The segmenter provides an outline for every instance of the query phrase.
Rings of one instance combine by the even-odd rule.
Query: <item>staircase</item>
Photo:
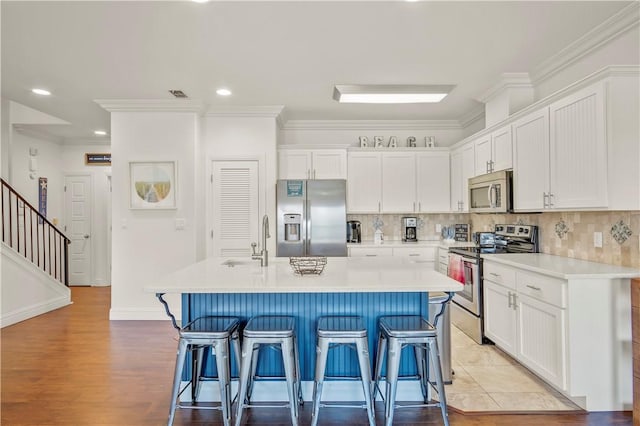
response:
[[[68,285],[68,248],[70,240],[9,185],[5,180],[1,179],[2,244],[1,251],[2,260],[1,273],[2,282],[0,327],[4,327],[66,305],[71,303]]]

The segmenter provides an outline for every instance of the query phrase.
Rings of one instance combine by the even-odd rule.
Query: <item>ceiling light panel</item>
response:
[[[233,93],[228,89],[224,88],[220,88],[216,90],[216,93],[220,96],[229,96]]]
[[[336,85],[334,89],[333,98],[339,102],[344,103],[381,103],[385,104],[394,103],[432,103],[439,102],[456,86],[452,85]]]
[[[47,96],[51,95],[51,92],[45,89],[39,88],[33,88],[32,91],[35,95],[36,94],[43,96]]]

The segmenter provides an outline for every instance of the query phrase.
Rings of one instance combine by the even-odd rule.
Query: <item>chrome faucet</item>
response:
[[[252,254],[251,258],[254,260],[261,260],[261,267],[265,267],[268,266],[268,260],[267,239],[270,238],[269,229],[269,220],[267,215],[264,215],[262,222],[262,238],[261,249],[260,253],[256,253],[256,247],[257,245],[254,241],[251,245],[252,249]]]

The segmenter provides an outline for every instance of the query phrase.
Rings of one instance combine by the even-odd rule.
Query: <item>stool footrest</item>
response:
[[[319,407],[327,407],[348,408],[359,408],[366,409],[367,405],[362,403],[358,404],[345,404],[337,402],[335,403],[330,403],[324,402],[319,404]]]

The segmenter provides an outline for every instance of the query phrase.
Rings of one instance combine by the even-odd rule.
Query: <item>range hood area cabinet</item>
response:
[[[394,152],[352,151],[348,153],[348,179],[347,206],[349,213],[428,213],[449,211],[449,150],[440,150],[432,152],[423,151],[417,152],[399,150]]]
[[[278,171],[279,179],[347,179],[347,156],[346,149],[280,149],[278,153]]]
[[[469,212],[468,193],[468,179],[474,176],[475,150],[475,144],[469,143],[451,153],[451,163],[450,208],[450,212]]]
[[[475,176],[491,173],[512,168],[512,148],[511,125],[507,125],[482,137],[475,141]]]
[[[637,161],[639,157],[637,116],[639,116],[637,78],[613,77],[596,82],[523,117],[512,123],[514,206],[514,211],[534,211],[582,209],[640,210],[640,195],[637,188],[640,183]]]

